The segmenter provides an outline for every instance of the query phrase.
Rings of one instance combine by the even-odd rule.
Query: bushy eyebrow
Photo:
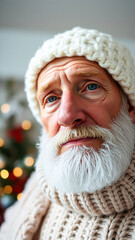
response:
[[[89,77],[100,74],[102,73],[97,69],[93,69],[89,71],[81,71],[79,70],[74,73],[73,76],[85,77]],[[45,85],[43,85],[40,89],[39,87],[39,91],[37,88],[36,96],[38,97],[38,95],[43,93],[44,92],[50,87],[51,83],[45,83]],[[57,81],[56,79],[55,81]]]
[[[87,72],[83,71],[85,72],[80,71],[82,72],[77,71],[79,72],[76,72],[75,76],[76,74],[78,77],[78,75],[83,77],[87,76],[85,77],[90,77],[94,75],[96,75],[100,73],[100,71],[96,69],[97,70],[92,70],[89,72],[90,71]]]
[[[38,95],[41,94],[47,90],[48,87],[49,89],[50,84],[46,84],[44,85],[39,89],[37,89],[36,94],[37,99],[38,97]]]

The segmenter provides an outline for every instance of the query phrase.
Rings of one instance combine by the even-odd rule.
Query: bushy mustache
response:
[[[100,139],[104,141],[108,139],[112,139],[113,135],[112,136],[111,130],[97,126],[98,125],[90,126],[82,126],[84,125],[77,127],[73,129],[68,129],[64,131],[58,132],[56,136],[52,138],[52,143],[54,147],[58,148],[68,142],[68,141],[75,140],[83,138],[87,138]]]

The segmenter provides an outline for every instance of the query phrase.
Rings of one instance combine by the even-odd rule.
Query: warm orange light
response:
[[[19,177],[23,174],[23,170],[19,167],[16,167],[13,169],[13,173],[15,177]]]
[[[26,157],[25,160],[25,165],[29,167],[33,166],[34,162],[34,159],[33,158],[29,156],[30,157]]]
[[[20,200],[22,197],[22,193],[20,193],[17,195],[17,199]]]
[[[10,105],[6,103],[4,104],[2,104],[1,108],[1,112],[4,113],[8,113],[10,110]]]
[[[1,137],[0,139],[0,146],[1,148],[4,144],[4,141]]]
[[[3,171],[2,169],[0,173],[1,177],[1,178],[6,179],[8,178],[9,174],[9,173],[6,169],[3,169]]]
[[[0,169],[4,168],[5,167],[5,163],[3,159],[0,158]]]
[[[31,125],[31,121],[27,120],[25,120],[22,122],[22,126],[23,130],[29,130],[30,129],[32,124]]]
[[[6,185],[4,188],[4,193],[7,194],[11,194],[13,190],[13,189],[10,185]]]

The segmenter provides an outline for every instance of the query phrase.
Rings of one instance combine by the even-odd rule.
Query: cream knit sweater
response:
[[[6,220],[1,229],[0,236],[0,240],[53,240],[57,239],[72,240],[115,240],[135,240],[135,152],[134,152],[132,161],[125,174],[120,178],[118,182],[109,187],[103,189],[92,194],[87,193],[77,194],[63,194],[48,186],[45,180],[43,171],[39,161],[38,164],[36,173],[34,173],[26,187],[22,200],[9,209],[6,214]]]

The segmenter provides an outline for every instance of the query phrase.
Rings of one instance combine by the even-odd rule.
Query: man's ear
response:
[[[135,123],[135,107],[131,106],[131,105],[128,101],[127,106],[128,112],[131,118],[133,123]]]

